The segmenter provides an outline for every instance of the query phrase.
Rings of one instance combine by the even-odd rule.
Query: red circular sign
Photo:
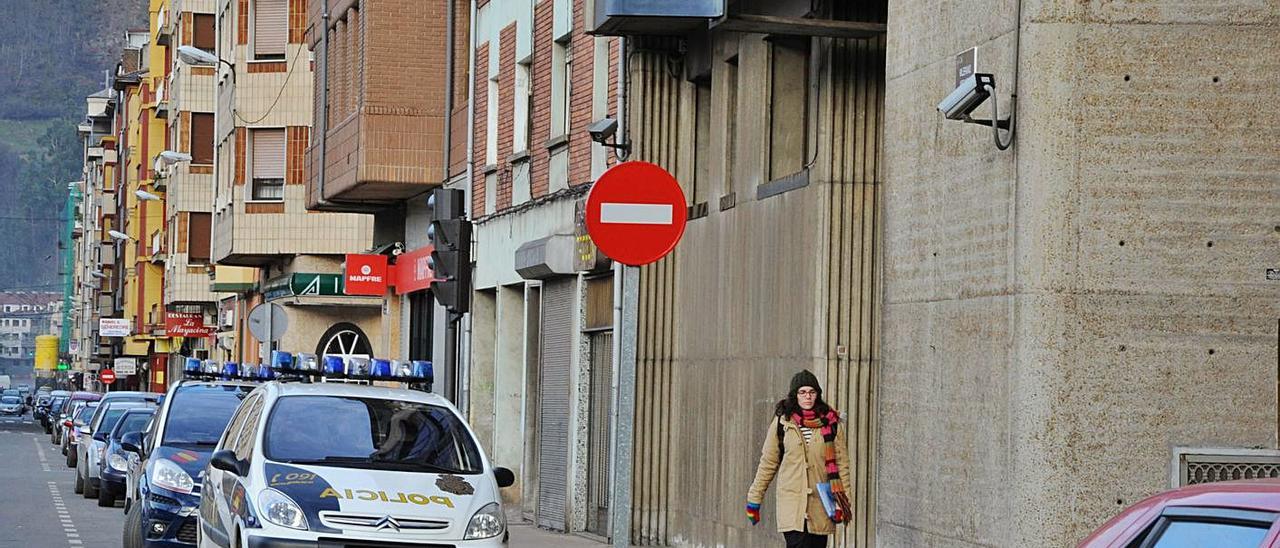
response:
[[[609,258],[627,265],[640,266],[659,260],[672,250],[684,232],[687,216],[685,196],[677,180],[664,169],[652,163],[637,161],[620,163],[608,170],[595,182],[588,196],[586,206],[586,223],[588,232],[596,246]]]
[[[100,380],[104,383],[109,384],[113,383],[116,379],[116,375],[112,369],[107,369],[100,372],[99,376]]]

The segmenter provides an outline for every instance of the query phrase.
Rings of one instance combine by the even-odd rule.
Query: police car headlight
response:
[[[300,530],[307,530],[308,526],[305,516],[299,506],[286,495],[276,490],[270,488],[263,490],[259,498],[259,503],[262,515],[268,522],[285,527]]]
[[[157,459],[153,468],[151,482],[160,487],[172,491],[185,494],[190,494],[194,486],[192,478],[175,463],[166,459]]]
[[[463,540],[483,539],[495,537],[503,533],[505,529],[505,518],[498,503],[490,503],[482,508],[471,518]]]
[[[118,454],[112,454],[107,458],[108,465],[111,469],[123,472],[127,470],[127,462],[124,457]]]

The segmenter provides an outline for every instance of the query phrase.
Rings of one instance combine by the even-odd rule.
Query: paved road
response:
[[[79,548],[120,546],[123,518],[122,503],[117,503],[116,508],[99,508],[97,503],[74,493],[74,470],[67,467],[58,447],[51,445],[41,426],[27,415],[23,417],[0,417],[0,548]]]

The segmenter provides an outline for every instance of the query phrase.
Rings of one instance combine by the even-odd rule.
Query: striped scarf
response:
[[[792,420],[798,425],[819,430],[824,440],[824,454],[825,466],[832,493],[837,504],[833,520],[837,523],[843,523],[852,520],[850,504],[842,485],[836,458],[835,440],[838,415],[832,410],[821,416],[811,409],[792,415]]]

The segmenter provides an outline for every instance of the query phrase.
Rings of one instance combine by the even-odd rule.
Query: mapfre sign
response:
[[[386,293],[388,286],[388,257],[381,254],[369,255],[350,254],[346,256],[344,274],[344,293],[348,295],[373,296],[381,296]]]

